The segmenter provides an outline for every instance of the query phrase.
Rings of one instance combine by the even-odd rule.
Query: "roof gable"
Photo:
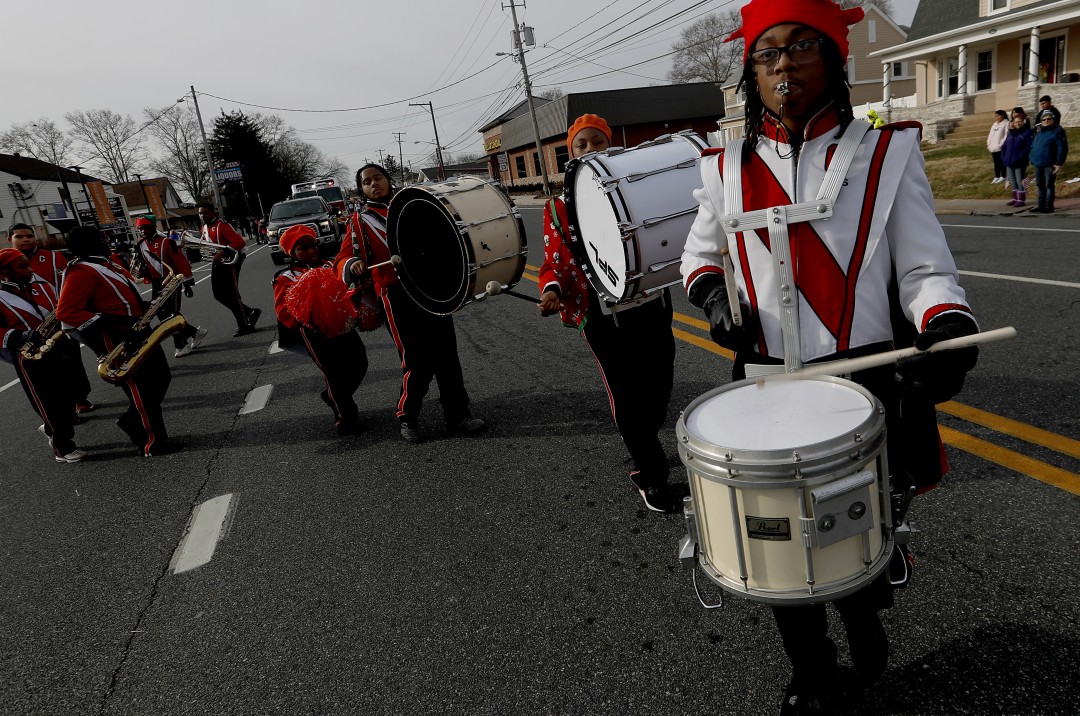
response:
[[[34,158],[15,154],[0,154],[0,170],[16,176],[22,179],[71,182],[79,184],[79,175],[73,170]],[[85,181],[97,181],[96,177],[84,173],[81,178]]]

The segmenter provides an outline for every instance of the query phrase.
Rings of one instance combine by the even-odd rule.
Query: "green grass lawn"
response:
[[[929,144],[923,145],[927,174],[936,199],[1000,199],[1004,202],[1012,196],[1003,184],[990,184],[993,177],[993,163],[983,141],[974,143],[941,147]],[[1080,183],[1066,184],[1067,180],[1080,176],[1080,128],[1066,128],[1070,149],[1066,163],[1059,174],[1056,184],[1057,197],[1080,197]],[[1033,178],[1033,169],[1029,167],[1028,176]],[[1030,190],[1036,191],[1033,185]]]

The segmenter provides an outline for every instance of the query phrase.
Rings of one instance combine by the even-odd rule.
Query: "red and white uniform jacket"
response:
[[[364,210],[351,216],[348,225],[348,230],[334,261],[335,272],[347,285],[356,282],[357,277],[351,274],[351,268],[356,261],[362,260],[367,265],[389,261],[391,256],[388,244],[386,223],[388,210],[387,205],[369,201]],[[398,282],[397,274],[392,264],[371,270],[371,277],[379,294],[383,294],[386,288]]]
[[[735,275],[740,301],[748,305],[759,329],[756,352],[784,359],[781,308],[797,301],[798,339],[803,362],[859,347],[893,340],[888,286],[895,274],[901,308],[908,319],[922,332],[932,318],[949,311],[971,313],[941,226],[935,218],[932,193],[925,176],[918,125],[890,125],[866,133],[855,153],[829,220],[811,220],[787,225],[794,287],[781,284],[767,228],[725,234],[724,215],[814,201],[839,141],[838,118],[829,106],[807,123],[801,148],[795,151],[770,115],[755,148],[741,165],[742,206],[730,211],[725,205],[723,149],[708,151],[700,163],[704,186],[693,193],[700,206],[684,248],[681,267],[686,290],[707,273],[724,274],[721,248],[730,247]]]
[[[246,242],[241,235],[226,222],[217,218],[210,224],[204,225],[202,231],[202,238],[223,246],[227,246],[241,254],[246,254]]]
[[[68,260],[60,251],[44,249],[38,249],[32,254],[27,257],[32,271],[40,278],[51,285],[55,289],[59,289],[64,270],[68,264]]]
[[[104,314],[137,318],[143,315],[144,309],[142,299],[137,285],[123,267],[103,257],[94,257],[72,261],[66,269],[56,314],[65,329],[81,331],[93,324]]]
[[[556,288],[561,298],[560,320],[567,326],[578,327],[584,322],[589,305],[589,282],[577,263],[567,242],[569,235],[569,224],[565,204],[561,197],[546,203],[544,211],[544,260],[539,272],[540,294]],[[551,210],[553,204],[555,209],[554,216]]]
[[[0,359],[10,363],[14,360],[9,344],[14,334],[37,329],[50,312],[57,308],[57,293],[51,284],[35,276],[28,287],[24,288],[13,282],[0,281]]]
[[[140,258],[146,268],[145,276],[155,278],[163,278],[168,273],[164,267],[168,266],[175,273],[188,278],[192,278],[192,270],[189,262],[173,241],[161,233],[156,233],[151,240],[140,238],[136,246]]]

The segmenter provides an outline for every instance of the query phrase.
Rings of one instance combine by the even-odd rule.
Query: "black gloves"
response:
[[[20,350],[30,337],[31,333],[30,331],[13,331],[9,337],[7,347],[10,352],[14,354]]]
[[[193,298],[194,294],[193,289],[193,283],[189,281],[183,285],[184,295],[188,298]]]
[[[719,345],[734,351],[750,349],[756,341],[757,332],[748,307],[741,304],[743,326],[735,326],[733,320],[724,278],[713,273],[697,279],[691,287],[688,296],[692,304],[702,308],[710,323],[710,337]]]
[[[978,346],[971,346],[924,355],[920,355],[904,359],[897,364],[897,378],[907,388],[923,392],[932,403],[940,403],[951,399],[962,390],[965,374],[974,367],[978,358]],[[941,341],[968,336],[978,333],[978,327],[972,318],[966,314],[952,311],[930,320],[926,330],[915,338],[915,347],[924,350]]]

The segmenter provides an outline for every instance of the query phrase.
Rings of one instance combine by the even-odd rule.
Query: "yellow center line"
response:
[[[997,432],[1012,436],[1075,458],[1080,458],[1080,441],[1046,431],[1029,425],[987,412],[953,401],[949,401],[936,407],[939,411],[991,429]]]
[[[1033,478],[1076,495],[1080,496],[1080,476],[1040,461],[944,426],[938,426],[944,443],[968,452],[976,456]]]

